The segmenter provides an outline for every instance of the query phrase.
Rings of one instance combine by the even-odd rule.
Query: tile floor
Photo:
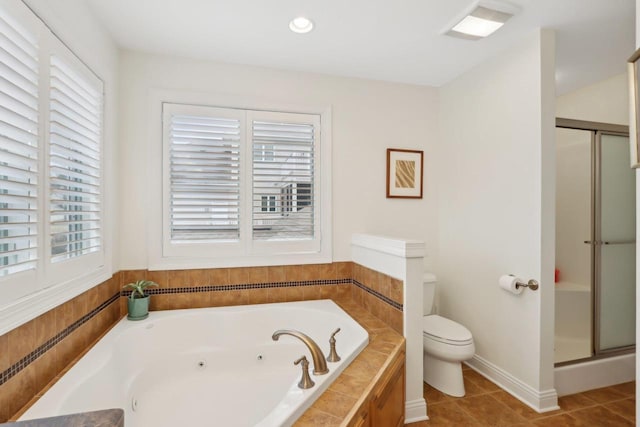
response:
[[[470,426],[534,426],[555,427],[576,426],[619,427],[635,425],[635,382],[631,382],[585,392],[559,398],[560,410],[541,414],[534,411],[470,368],[466,367],[463,371],[466,391],[466,396],[462,398],[449,397],[424,383],[424,395],[428,405],[429,421],[407,424],[411,427]]]

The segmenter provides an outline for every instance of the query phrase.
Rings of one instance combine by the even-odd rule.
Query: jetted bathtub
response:
[[[146,320],[133,322],[123,319],[110,331],[42,397],[19,420],[23,420],[111,408],[124,408],[126,427],[200,426],[289,426],[299,417],[368,343],[368,333],[331,300],[298,302],[152,312]],[[278,341],[272,341],[272,334],[278,329],[292,329],[308,334],[328,356],[330,335],[337,327],[342,329],[336,336],[338,353],[343,360],[336,363],[327,363],[330,373],[319,376],[313,375],[313,360],[306,346],[298,339],[288,335],[281,336]],[[301,377],[301,365],[295,366],[293,361],[306,354],[314,387],[303,391],[297,384]]]

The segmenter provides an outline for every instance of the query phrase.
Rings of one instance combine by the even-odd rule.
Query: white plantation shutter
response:
[[[297,261],[327,262],[326,250],[330,244],[321,240],[321,232],[328,222],[320,216],[320,200],[329,200],[326,194],[321,193],[320,176],[320,115],[213,107],[162,102],[163,129],[162,166],[155,177],[162,175],[162,232],[158,233],[163,261],[175,262],[174,266],[194,265],[193,259],[206,260],[207,265],[245,265],[257,262],[268,264]]]
[[[38,48],[35,36],[28,33],[3,13],[0,17],[0,276],[4,276],[36,267],[37,253],[37,222],[38,148]]]
[[[252,213],[253,239],[260,240],[313,239],[315,230],[315,199],[314,194],[315,178],[315,123],[291,123],[283,121],[252,120],[253,168],[252,174],[253,182]],[[273,200],[275,198],[275,212],[271,209],[264,209],[263,200]]]
[[[50,216],[51,260],[55,262],[99,251],[102,247],[101,226],[101,150],[102,128],[102,86],[101,82],[88,79],[58,56],[52,54],[50,73],[50,139],[49,144],[50,166]]]
[[[240,239],[240,119],[217,116],[212,111],[213,115],[195,114],[170,114],[169,154],[170,192],[170,235],[173,242],[231,241]]]

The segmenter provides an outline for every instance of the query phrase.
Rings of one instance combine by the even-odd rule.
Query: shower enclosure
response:
[[[635,351],[635,175],[630,167],[628,130],[626,126],[562,119],[556,119],[556,286],[555,325],[555,363],[559,365]]]

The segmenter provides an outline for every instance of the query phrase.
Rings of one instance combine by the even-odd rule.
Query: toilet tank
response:
[[[435,294],[435,290],[437,278],[433,273],[424,273],[423,278],[423,315],[432,314],[434,304]]]

